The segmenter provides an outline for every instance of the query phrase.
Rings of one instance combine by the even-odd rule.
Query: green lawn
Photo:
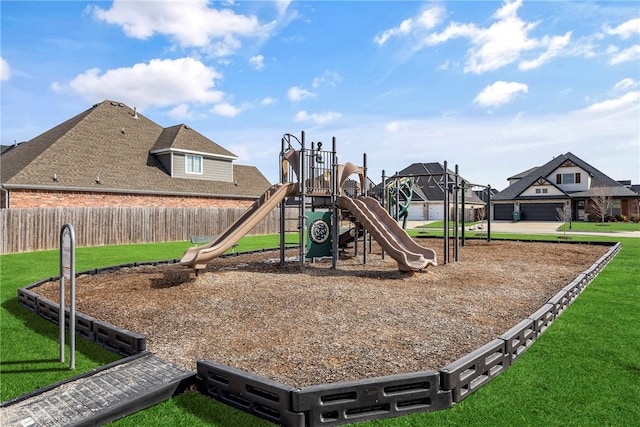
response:
[[[575,221],[577,222],[566,223],[559,227],[557,231],[586,232],[602,232],[604,233],[621,232],[640,231],[640,223],[626,222],[607,222],[603,224],[599,222],[591,222]]]
[[[459,404],[448,410],[364,423],[370,426],[474,425],[503,426],[571,425],[582,426],[634,426],[640,417],[640,263],[640,239],[622,238],[623,246],[619,254],[572,305],[516,363],[513,367]],[[109,362],[117,357],[78,338],[77,370],[73,373],[57,361],[57,327],[18,305],[15,290],[36,280],[57,274],[58,262],[57,251],[0,256],[1,307],[0,316],[0,397],[3,401]],[[192,426],[265,426],[270,424],[195,393],[190,392],[113,423],[117,426],[187,425]],[[77,249],[77,270],[133,262],[179,258],[189,243],[177,243],[84,248]],[[277,236],[241,239],[239,250],[247,250],[265,246],[277,246]],[[588,236],[588,240],[607,240],[607,238]],[[551,241],[558,236],[544,236]],[[572,241],[584,239],[574,235]],[[499,237],[528,237],[501,235]]]
[[[67,345],[66,364],[60,363],[58,357],[59,330],[57,326],[28,311],[17,302],[17,289],[44,278],[59,275],[59,251],[53,250],[0,256],[0,336],[2,344],[0,348],[0,401],[4,401],[116,360],[118,356],[80,338],[76,340],[76,370],[72,372],[68,369],[69,354]],[[186,249],[192,245],[188,242],[170,242],[172,243],[76,248],[76,271],[128,263],[180,258]],[[239,241],[237,251],[279,247],[279,235],[247,236]],[[287,244],[297,242],[297,234],[287,235]]]

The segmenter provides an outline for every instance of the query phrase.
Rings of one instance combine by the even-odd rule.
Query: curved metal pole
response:
[[[70,306],[69,329],[70,353],[70,370],[75,369],[75,267],[75,233],[72,225],[67,223],[62,226],[60,233],[60,259],[59,268],[60,276],[59,281],[60,287],[58,320],[60,331],[60,345],[59,354],[60,362],[65,362],[65,328],[66,324],[65,295],[65,280],[68,280],[70,284]]]

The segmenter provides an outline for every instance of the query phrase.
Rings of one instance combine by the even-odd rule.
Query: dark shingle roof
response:
[[[528,175],[533,172],[540,167],[536,166],[525,171],[519,173],[508,178],[507,179],[507,180],[516,179],[520,179]]]
[[[565,162],[570,161],[587,172],[591,177],[591,187],[603,186],[608,188],[608,193],[612,196],[634,196],[633,192],[620,184],[570,152],[556,157],[544,165],[533,169],[533,171],[494,196],[492,200],[512,200],[516,198],[525,190],[540,178],[545,178],[551,174]],[[593,196],[592,190],[576,193],[571,193],[571,197],[589,197]]]
[[[233,158],[238,158],[234,154],[220,146],[186,125],[182,124],[163,129],[163,130],[151,151],[159,151],[171,149],[177,149],[186,150]]]
[[[444,166],[436,162],[430,163],[414,163],[390,177],[390,179],[396,176],[405,177],[410,175],[414,177],[412,200],[417,201],[421,200],[426,201],[444,201],[444,191],[442,187],[444,180]],[[485,203],[475,194],[469,194],[465,200],[466,203],[479,204]],[[449,179],[453,183],[454,172],[448,169]],[[381,183],[375,189],[379,194],[381,187]],[[434,175],[429,177],[424,175]]]
[[[104,101],[34,138],[4,153],[1,157],[1,182],[7,188],[25,188],[119,192],[240,197],[256,197],[262,194],[270,184],[257,168],[249,166],[233,166],[234,182],[229,182],[174,178],[169,175],[156,157],[149,152],[158,147],[168,147],[226,156],[236,158],[233,154],[196,132],[181,125],[165,129],[138,113],[135,119],[133,110],[123,104],[111,101]]]

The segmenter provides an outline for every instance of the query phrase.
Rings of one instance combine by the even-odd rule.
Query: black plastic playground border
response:
[[[335,426],[362,421],[395,417],[414,413],[447,409],[464,399],[510,367],[572,303],[621,249],[621,243],[605,242],[580,242],[528,239],[503,239],[511,241],[550,243],[568,243],[610,246],[608,251],[532,314],[495,339],[439,370],[416,372],[344,382],[316,385],[298,388],[205,359],[197,361],[197,379],[200,392],[214,399],[256,416],[286,427],[306,427]],[[123,356],[129,356],[146,352],[146,337],[95,319],[77,312],[76,329],[81,336]],[[51,281],[57,281],[60,277],[50,277],[18,290],[19,304],[57,324],[57,304],[40,297],[29,289]],[[169,260],[127,264],[84,271],[75,275],[98,274],[138,266],[172,264],[180,260]],[[225,255],[225,257],[278,250],[273,248]]]

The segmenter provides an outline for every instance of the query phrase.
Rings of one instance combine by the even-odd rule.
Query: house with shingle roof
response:
[[[387,177],[387,186],[394,184],[396,177],[406,178],[410,176],[413,180],[412,184],[411,201],[408,208],[408,220],[415,221],[440,220],[444,219],[444,200],[445,196],[444,185],[444,178],[445,170],[442,164],[435,162],[428,163],[414,163],[403,169],[392,176]],[[467,188],[464,193],[465,201],[465,220],[470,221],[476,219],[476,210],[486,207],[486,203],[471,188]],[[370,190],[381,198],[382,183]],[[454,183],[454,172],[448,169],[449,182]],[[470,182],[460,176],[459,181]],[[450,215],[453,215],[453,206],[450,207]],[[455,202],[450,199],[451,205]]]
[[[640,197],[631,188],[616,181],[573,154],[569,152],[560,155],[543,165],[508,178],[510,185],[492,198],[492,219],[497,220],[513,220],[515,211],[521,220],[557,221],[559,215],[557,209],[571,209],[572,220],[586,220],[592,198],[602,194],[612,199],[612,216],[623,215],[628,217],[638,214]]]
[[[26,142],[4,148],[0,156],[0,182],[2,190],[2,208],[103,206],[168,207],[247,207],[271,185],[257,167],[235,165],[236,155],[184,124],[164,128],[122,103],[106,100]]]

